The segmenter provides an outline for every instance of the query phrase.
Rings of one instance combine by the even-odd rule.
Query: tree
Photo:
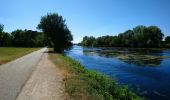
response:
[[[133,35],[134,37],[134,32],[132,30],[129,30],[125,31],[122,35],[122,42],[123,46],[128,47],[133,47],[134,46]]]
[[[85,36],[83,39],[83,40],[81,44],[81,45],[91,47],[96,46],[96,40],[93,36],[87,37],[89,36]]]
[[[130,30],[128,30],[123,33],[118,34],[118,36],[104,36],[96,38],[97,39],[91,39],[91,38],[86,36],[83,38],[82,45],[85,46],[91,46],[91,45],[99,47],[130,47],[136,47],[140,48],[147,47],[147,48],[154,47],[161,47],[165,46],[163,44],[162,38],[163,40],[164,35],[159,27],[155,26],[150,26],[148,27],[140,25]],[[93,40],[93,42],[89,42],[92,41]],[[92,44],[95,43],[95,45]]]
[[[22,47],[41,47],[45,45],[48,45],[48,42],[44,41],[44,33],[30,30],[20,30],[18,29],[12,32],[11,34],[6,32],[3,32],[3,28],[4,26],[0,24],[0,46],[4,46],[8,47],[6,46]]]
[[[165,39],[165,45],[166,47],[170,47],[170,36],[167,36]]]
[[[71,32],[68,28],[65,22],[65,21],[62,16],[61,16],[56,13],[50,14],[52,13],[48,14],[47,15],[42,17],[39,24],[38,25],[38,29],[42,30],[45,34],[45,36],[49,37],[53,44],[54,51],[57,52],[61,53],[62,52],[66,49],[67,49],[72,45],[71,41],[73,40],[71,33]]]
[[[141,26],[138,26],[133,29],[134,35],[135,48],[136,47],[145,47],[146,45],[146,41],[145,34],[147,34],[147,27],[145,26],[139,25]]]
[[[159,27],[155,26],[149,26],[148,29],[148,34],[149,32],[148,39],[149,40],[151,41],[155,44],[151,47],[161,47],[162,43],[161,45],[162,41],[162,40],[164,36],[164,35]],[[151,46],[151,45],[150,44],[150,46]]]
[[[23,30],[18,30],[20,29],[16,30],[11,33],[12,37],[12,41],[14,46],[17,47],[24,47],[25,40],[24,39],[24,34]]]
[[[0,33],[4,31],[3,30],[4,27],[1,23],[0,25]]]
[[[165,41],[166,43],[170,43],[170,36],[167,36],[165,39]]]
[[[46,43],[45,45],[44,33],[40,32],[38,32],[36,33],[35,42],[34,40],[35,44],[36,47],[41,47],[47,45]]]
[[[2,40],[3,42],[2,46],[7,46],[5,47],[9,46],[12,46],[12,38],[10,34],[5,32],[3,32],[3,36]]]
[[[2,45],[3,40],[2,42],[3,35],[3,29],[4,27],[1,23],[0,25],[0,46],[2,46]]]
[[[34,31],[30,30],[26,30],[26,29],[24,30],[16,30],[11,33],[12,37],[13,46],[20,47],[40,47],[44,46],[44,34],[41,32]]]

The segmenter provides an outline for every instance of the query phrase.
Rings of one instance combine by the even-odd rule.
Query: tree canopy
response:
[[[3,25],[0,25],[0,46],[3,47],[1,46],[8,47],[6,46],[22,47],[41,47],[47,45],[49,44],[45,41],[44,33],[30,30],[20,30],[18,29],[10,33],[4,32],[3,29]]]
[[[4,31],[3,30],[4,27],[1,23],[0,25],[0,33]]]
[[[68,28],[65,22],[65,21],[62,16],[61,16],[56,13],[50,14],[52,13],[48,14],[47,15],[42,17],[40,22],[38,26],[38,29],[42,30],[45,34],[45,36],[49,38],[52,41],[54,50],[56,52],[60,52],[60,53],[64,51],[64,50],[69,48],[72,44],[71,42],[73,39],[72,34],[71,36],[71,32]]]
[[[13,46],[20,47],[34,47],[45,46],[44,41],[44,34],[40,32],[29,30],[16,30],[11,33]]]
[[[3,27],[4,27],[1,23],[0,26],[0,47],[2,45],[3,39]]]
[[[73,39],[71,32],[67,26],[65,22],[65,21],[62,16],[61,16],[56,13],[51,14],[51,13],[44,16],[42,17],[39,24],[37,28],[43,31],[43,32],[34,31],[30,30],[22,30],[18,29],[10,33],[8,33],[3,31],[4,26],[1,23],[0,26],[0,46],[6,46],[23,47],[38,47],[45,46],[54,47],[54,51],[57,52],[62,52],[66,49],[70,48],[72,44],[71,42]]]
[[[165,45],[166,47],[170,47],[170,36],[167,36],[165,39]]]
[[[40,47],[45,46],[54,47],[55,52],[62,52],[66,49],[67,49],[72,45],[71,41],[73,40],[71,32],[68,28],[63,17],[55,13],[53,14],[46,14],[48,15],[42,17],[39,26],[38,24],[38,28],[42,30],[43,32],[34,31],[30,30],[22,30],[18,29],[10,33],[5,32],[3,31],[4,27],[1,23],[0,25],[0,47],[5,46],[26,47]],[[133,30],[128,30],[122,33],[120,33],[116,36],[103,36],[96,38],[92,36],[88,37],[89,36],[85,36],[80,44],[80,45],[84,46],[97,47],[135,47],[142,48],[149,47],[147,48],[158,47],[170,47],[170,36],[165,37],[165,41],[163,41],[163,39],[164,35],[159,27],[155,26],[150,26],[148,27],[140,25],[132,29]]]
[[[96,38],[95,38],[91,36],[90,37],[86,36],[84,37],[82,43],[81,41],[81,45],[85,46],[89,46],[104,47],[141,47],[139,48],[148,47],[162,47],[163,45],[163,39],[164,35],[159,27],[155,26],[150,26],[148,27],[140,25],[138,26],[137,26],[131,30],[128,30],[122,33],[118,34],[118,36],[104,36]]]

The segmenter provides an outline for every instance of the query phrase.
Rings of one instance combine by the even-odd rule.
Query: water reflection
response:
[[[130,64],[134,64],[138,66],[145,66],[154,67],[159,66],[164,58],[170,58],[170,56],[163,56],[163,54],[162,50],[148,49],[134,49],[130,48],[132,49],[115,48],[97,48],[99,49],[93,48],[84,48],[83,51],[84,54],[87,55],[96,55],[109,58],[116,58],[126,63]]]
[[[74,59],[78,61],[88,69],[91,70],[96,70],[100,72],[110,76],[111,77],[116,77],[116,78],[120,84],[124,84],[130,86],[134,91],[140,95],[145,97],[151,100],[169,100],[170,96],[170,89],[168,88],[170,83],[170,66],[169,68],[170,62],[170,50],[149,49],[145,49],[113,48],[85,48],[78,46],[74,46],[72,49],[67,52],[67,56],[69,56]]]

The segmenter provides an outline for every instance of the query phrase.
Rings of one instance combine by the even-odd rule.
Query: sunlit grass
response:
[[[40,48],[21,48],[7,47],[0,47],[0,65],[8,62],[17,58],[25,55],[39,49]]]
[[[69,94],[71,100],[140,100],[142,99],[135,94],[136,93],[131,92],[127,86],[121,86],[117,84],[116,80],[110,78],[104,75],[94,71],[90,71],[88,70],[79,63],[76,61],[70,58],[60,54],[52,54],[54,53],[50,54],[50,58],[56,65],[58,67],[61,69],[65,78],[64,78],[63,82],[65,85],[66,92]]]

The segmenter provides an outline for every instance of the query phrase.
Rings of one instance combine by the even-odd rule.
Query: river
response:
[[[144,97],[150,100],[170,100],[170,50],[168,49],[160,50],[162,49],[143,49],[123,48],[87,48],[79,46],[74,45],[71,50],[67,51],[66,55],[78,61],[88,69],[90,70],[94,70],[99,71],[99,72],[109,76],[112,78],[116,78],[119,83],[120,84],[127,85],[135,92],[139,95]]]

